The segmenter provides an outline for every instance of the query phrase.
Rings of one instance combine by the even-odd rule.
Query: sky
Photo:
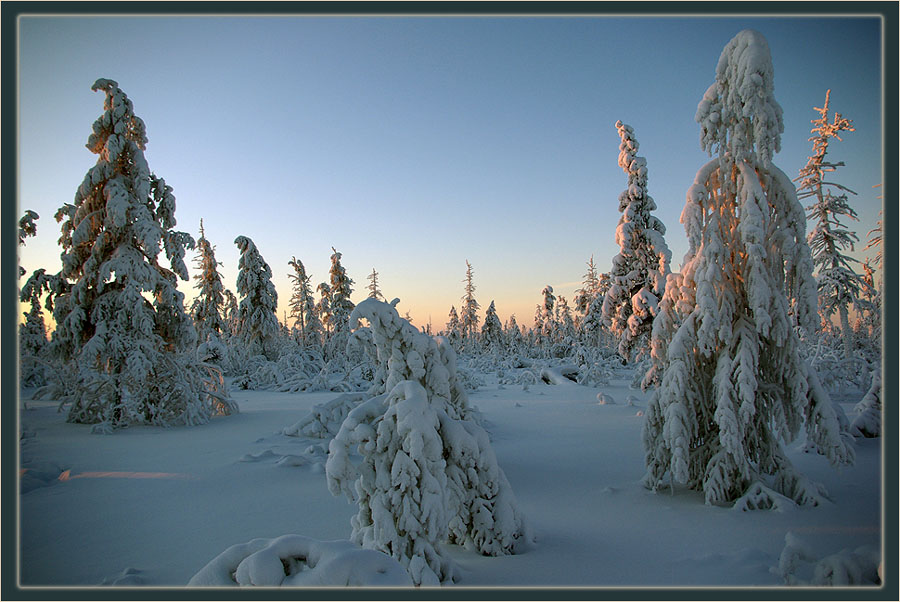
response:
[[[226,16],[58,17],[22,15],[19,22],[19,77],[18,216],[28,208],[39,213],[38,234],[19,249],[24,269],[60,269],[56,211],[73,196],[96,157],[84,147],[94,120],[102,114],[103,95],[90,89],[98,77],[116,80],[146,125],[149,141],[145,154],[151,170],[175,189],[177,228],[198,237],[201,218],[217,258],[225,287],[234,292],[239,252],[233,242],[240,234],[252,238],[273,272],[282,320],[291,294],[289,260],[302,260],[314,286],[327,280],[333,246],[354,283],[354,303],[367,297],[367,275],[377,270],[381,291],[420,327],[444,328],[451,305],[460,308],[467,261],[471,262],[481,315],[493,299],[500,317],[530,325],[546,284],[572,303],[591,259],[605,273],[619,249],[615,242],[619,196],[627,177],[618,165],[618,119],[632,126],[649,170],[649,186],[678,272],[688,245],[679,219],[689,185],[708,157],[701,149],[695,108],[713,79],[721,49],[741,30],[751,28],[765,35],[773,57],[776,99],[784,109],[785,132],[773,163],[794,179],[811,154],[810,125],[830,88],[832,109],[851,119],[855,128],[830,146],[829,159],[846,163],[833,178],[858,193],[850,199],[860,221],[847,223],[859,235],[858,258],[881,208],[883,121],[881,23],[877,16],[815,17],[398,17]],[[194,282],[180,283],[189,303],[195,293]],[[193,250],[188,252],[189,268],[195,274]]]

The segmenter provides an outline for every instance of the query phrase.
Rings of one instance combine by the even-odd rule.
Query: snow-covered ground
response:
[[[648,395],[629,389],[630,375],[598,389],[573,384],[499,385],[491,374],[469,400],[481,410],[498,460],[534,533],[535,543],[524,554],[487,558],[457,547],[449,551],[458,568],[457,587],[620,587],[787,586],[777,569],[787,538],[811,551],[797,564],[797,578],[808,581],[816,561],[838,552],[881,547],[881,439],[856,440],[856,465],[837,471],[822,457],[802,452],[802,440],[789,445],[790,459],[804,475],[825,485],[833,501],[823,506],[748,512],[704,505],[702,493],[678,489],[655,494],[641,485],[644,468],[641,428]],[[91,426],[67,424],[53,401],[31,401],[31,390],[22,391],[21,410],[20,580],[22,586],[183,586],[209,562],[232,545],[294,533],[317,541],[348,540],[356,507],[328,492],[325,473],[327,441],[284,436],[281,431],[307,415],[312,407],[338,397],[337,393],[284,393],[232,390],[242,410],[238,415],[215,419],[205,426],[176,428],[134,427],[106,435],[91,435]],[[848,414],[861,394],[839,398]]]

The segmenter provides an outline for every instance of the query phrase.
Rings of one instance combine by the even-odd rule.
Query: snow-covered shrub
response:
[[[330,492],[346,496],[360,507],[352,522],[352,541],[390,554],[405,566],[416,584],[435,584],[452,579],[452,566],[440,546],[445,541],[472,546],[484,555],[516,553],[528,539],[523,518],[516,509],[512,491],[492,452],[487,434],[475,421],[464,390],[459,382],[454,351],[447,341],[426,336],[400,317],[392,305],[370,297],[359,304],[350,316],[350,328],[358,328],[360,319],[367,320],[376,345],[377,365],[375,381],[368,394],[373,396],[350,411],[331,443],[326,470]],[[357,463],[352,458],[354,447],[362,459]]]
[[[331,439],[338,433],[342,424],[352,409],[359,405],[367,396],[363,393],[346,393],[326,403],[313,406],[309,414],[293,425],[283,429],[283,434],[289,436],[300,436],[312,438]]]
[[[790,179],[772,163],[773,153],[779,150],[783,127],[781,106],[774,100],[774,73],[767,43],[760,33],[745,29],[727,44],[718,62],[715,81],[706,92],[696,111],[704,150],[716,156],[698,171],[681,216],[690,246],[680,273],[679,298],[669,300],[682,318],[667,342],[658,387],[649,401],[643,434],[647,471],[645,484],[655,490],[675,481],[704,492],[707,504],[728,504],[741,497],[752,483],[770,478],[773,489],[799,503],[818,503],[825,492],[794,471],[782,448],[782,441],[792,442],[805,424],[808,439],[835,465],[853,462],[853,448],[841,437],[832,404],[822,388],[810,383],[814,375],[802,359],[796,325],[814,332],[817,318],[812,262],[805,235],[805,215]]]
[[[854,437],[869,438],[879,437],[881,433],[881,372],[879,368],[872,372],[872,379],[871,386],[862,400],[854,406],[855,417],[850,426],[850,432]]]
[[[780,556],[778,567],[772,567],[771,572],[781,577],[786,585],[799,586],[873,586],[882,584],[882,561],[880,552],[875,546],[869,545],[860,546],[855,549],[843,549],[836,553],[823,557],[811,545],[792,532],[788,532],[785,537],[785,546]]]
[[[285,535],[272,539],[256,539],[229,547],[197,572],[188,583],[188,587],[254,586],[259,587],[318,587],[339,586],[362,587],[400,587],[413,585],[408,575],[395,560],[380,552],[360,548],[357,544],[345,540],[331,541],[319,541],[298,535]]]

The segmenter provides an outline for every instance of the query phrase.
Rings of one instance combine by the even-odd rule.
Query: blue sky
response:
[[[26,208],[39,212],[38,233],[20,252],[25,269],[59,270],[57,208],[69,201],[95,158],[84,146],[94,121],[102,112],[102,95],[89,89],[99,77],[116,79],[147,126],[149,167],[175,189],[178,228],[197,236],[200,218],[222,264],[225,287],[234,290],[238,253],[233,241],[239,235],[251,236],[274,272],[282,315],[290,295],[288,262],[293,255],[303,261],[315,284],[326,279],[333,246],[355,284],[354,302],[366,297],[366,275],[376,268],[385,296],[398,298],[417,326],[444,327],[451,304],[459,308],[467,259],[474,267],[476,295],[484,310],[495,299],[499,316],[530,324],[545,284],[572,301],[592,254],[599,269],[607,272],[618,249],[614,240],[618,201],[627,179],[618,164],[617,119],[632,126],[648,163],[650,188],[678,271],[687,243],[679,218],[687,190],[707,156],[701,150],[694,115],[724,46],[740,29],[755,28],[767,38],[775,66],[775,97],[784,109],[785,130],[775,164],[793,178],[810,155],[810,124],[830,87],[832,108],[852,119],[856,130],[831,146],[830,159],[846,161],[834,178],[858,193],[851,201],[861,220],[849,225],[859,233],[861,249],[881,207],[882,141],[881,24],[876,17],[809,18],[413,17],[24,17],[20,17],[19,108],[19,216]],[[192,298],[193,282],[179,287]]]

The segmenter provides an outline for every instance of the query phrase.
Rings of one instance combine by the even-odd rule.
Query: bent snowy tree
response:
[[[667,293],[682,319],[677,328],[656,329],[661,336],[670,333],[660,384],[650,400],[643,436],[648,471],[644,481],[653,490],[675,482],[704,492],[707,504],[731,503],[759,482],[799,503],[817,503],[826,492],[794,471],[781,445],[796,438],[805,422],[808,440],[835,465],[853,462],[853,450],[841,438],[833,407],[808,366],[802,361],[796,324],[813,332],[816,326],[816,290],[810,253],[805,237],[805,214],[789,178],[771,162],[783,132],[782,109],[773,97],[773,69],[768,46],[761,34],[747,29],[738,34],[725,48],[718,63],[715,83],[707,90],[697,110],[702,146],[714,158],[698,171],[681,217],[690,243],[677,287]]]
[[[177,279],[188,280],[184,257],[186,248],[193,248],[194,241],[187,233],[175,231],[175,198],[163,179],[151,173],[143,153],[147,142],[144,122],[134,114],[132,103],[113,80],[98,79],[92,90],[105,92],[104,112],[95,122],[86,146],[99,157],[76,192],[74,202],[63,206],[55,216],[62,224],[62,271],[49,281],[52,293],[49,302],[57,324],[50,350],[62,366],[43,395],[53,395],[69,406],[68,421],[103,424],[107,428],[136,423],[159,424],[195,424],[205,422],[216,412],[229,413],[237,409],[233,402],[223,397],[221,375],[193,359],[196,331],[184,308],[183,295],[177,288]],[[162,267],[159,256],[163,249],[170,267]]]
[[[344,494],[360,508],[352,521],[351,539],[367,548],[383,551],[400,561],[418,586],[453,580],[452,564],[440,546],[445,542],[463,545],[486,555],[511,554],[521,550],[530,537],[509,484],[496,459],[486,432],[475,422],[463,387],[457,382],[455,352],[445,340],[424,335],[399,316],[394,306],[369,297],[356,306],[350,317],[350,328],[358,329],[360,319],[367,319],[376,350],[377,372],[368,399],[350,412],[330,445],[326,471],[329,488],[334,495]],[[363,458],[357,463],[350,458],[355,450]]]

